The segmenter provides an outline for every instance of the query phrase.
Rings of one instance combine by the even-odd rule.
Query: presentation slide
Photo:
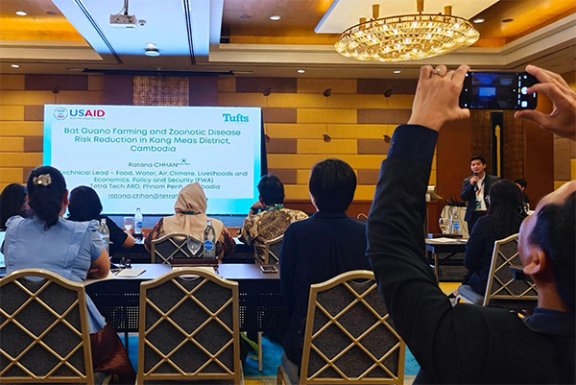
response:
[[[146,214],[169,214],[174,212],[174,204],[179,190],[186,184],[197,182],[201,184],[208,198],[208,213],[214,215],[245,215],[258,197],[256,185],[260,179],[264,154],[261,153],[262,127],[260,108],[228,107],[175,107],[87,105],[45,105],[44,118],[44,164],[56,167],[64,174],[69,190],[80,185],[90,186],[98,192],[106,214],[133,214],[138,207]]]

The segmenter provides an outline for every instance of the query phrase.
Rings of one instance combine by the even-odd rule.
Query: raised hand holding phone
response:
[[[533,65],[527,65],[526,71],[537,78],[541,82],[529,88],[527,92],[532,92],[541,93],[545,95],[553,102],[553,110],[548,114],[538,111],[517,111],[513,117],[527,119],[533,121],[543,128],[551,131],[560,136],[576,139],[576,93],[560,75]]]
[[[536,108],[537,102],[537,96],[536,92],[530,91],[530,87],[537,83],[539,80],[527,72],[483,72],[469,71],[466,75],[460,97],[459,104],[461,108],[480,109],[505,110],[532,109]]]

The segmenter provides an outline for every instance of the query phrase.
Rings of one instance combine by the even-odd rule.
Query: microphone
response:
[[[479,190],[477,181],[475,182],[474,183],[474,191],[477,192]],[[473,173],[473,176],[477,177],[478,175],[477,173]]]

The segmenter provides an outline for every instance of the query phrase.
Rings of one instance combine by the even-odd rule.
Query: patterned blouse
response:
[[[263,211],[257,214],[247,216],[240,233],[240,240],[247,244],[254,244],[258,255],[262,255],[264,248],[265,241],[274,239],[283,234],[291,223],[309,218],[307,214],[299,210],[293,210],[285,208],[281,205],[269,206]]]

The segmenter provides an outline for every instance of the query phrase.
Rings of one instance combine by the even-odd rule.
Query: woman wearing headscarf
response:
[[[174,207],[176,213],[172,216],[161,218],[146,238],[145,243],[146,248],[150,250],[152,240],[160,238],[166,234],[177,233],[183,233],[191,236],[202,241],[208,220],[211,220],[216,236],[216,256],[220,259],[233,253],[235,244],[234,240],[222,222],[214,218],[210,218],[206,215],[207,201],[206,196],[200,184],[196,182],[183,187],[180,191]]]
[[[83,222],[93,220],[98,220],[105,219],[110,233],[110,256],[118,253],[125,249],[131,248],[135,244],[135,240],[132,235],[127,233],[120,228],[109,218],[101,214],[103,207],[99,197],[93,188],[86,186],[80,186],[73,189],[70,194],[68,209],[69,213],[68,220],[78,222]]]

